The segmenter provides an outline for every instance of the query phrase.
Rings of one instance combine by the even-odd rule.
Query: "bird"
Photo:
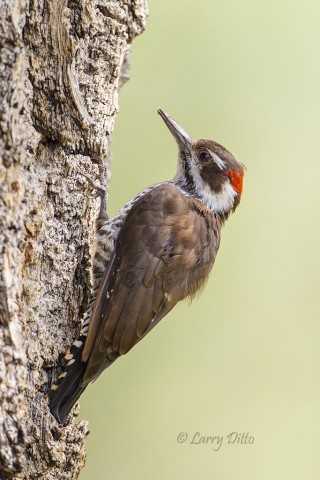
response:
[[[103,212],[98,216],[93,270],[94,282],[92,298],[84,318],[80,334],[65,355],[66,365],[56,382],[52,384],[49,396],[49,409],[59,424],[66,422],[73,406],[88,385],[117,359],[126,354],[141,340],[183,299],[192,300],[204,286],[213,267],[220,243],[221,228],[230,215],[239,206],[243,188],[244,165],[238,162],[226,148],[214,141],[191,138],[181,126],[160,108],[158,112],[177,144],[178,148],[177,172],[172,180],[151,185],[136,196],[111,219]]]

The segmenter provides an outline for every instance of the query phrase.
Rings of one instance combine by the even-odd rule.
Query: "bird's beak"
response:
[[[180,149],[183,150],[190,147],[191,141],[192,143],[192,138],[170,117],[167,113],[160,109],[158,109],[158,113],[161,117],[165,123],[171,133],[174,137],[177,142]]]

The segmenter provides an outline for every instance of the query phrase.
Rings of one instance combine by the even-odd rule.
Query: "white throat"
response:
[[[213,192],[211,188],[204,182],[200,174],[198,166],[193,162],[191,162],[191,172],[196,189],[198,195],[200,200],[211,210],[216,213],[225,213],[229,212],[232,208],[234,204],[234,200],[237,194],[233,187],[227,179],[223,185],[221,191],[218,193]]]
[[[203,186],[203,187],[199,193],[201,199],[213,212],[218,213],[226,213],[230,211],[233,207],[235,198],[237,193],[229,182],[230,181],[226,181],[223,186],[221,192],[217,193],[212,192],[208,185]]]

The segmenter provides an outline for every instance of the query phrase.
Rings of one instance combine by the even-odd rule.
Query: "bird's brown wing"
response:
[[[121,229],[110,266],[103,279],[94,306],[82,359],[88,362],[83,380],[84,385],[97,377],[106,366],[119,356],[126,353],[165,315],[182,299],[195,294],[206,278],[212,266],[219,243],[219,231],[214,228],[212,217],[200,203],[183,195],[177,187],[165,183],[146,194],[133,205]]]

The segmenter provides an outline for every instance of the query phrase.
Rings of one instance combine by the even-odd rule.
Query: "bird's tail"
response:
[[[83,375],[86,365],[85,363],[81,362],[81,354],[80,359],[76,359],[73,365],[65,372],[61,375],[67,374],[61,380],[59,376],[57,384],[52,384],[49,396],[49,407],[52,414],[60,424],[64,423],[73,406],[85,389],[87,385],[83,386],[81,384]]]
[[[69,352],[65,355],[66,363],[65,370],[61,373],[56,382],[51,385],[51,389],[49,395],[49,407],[52,414],[59,423],[64,423],[73,406],[85,389],[87,385],[82,383],[83,376],[87,363],[82,361],[81,357],[88,329],[88,325],[90,316],[88,315],[84,322],[79,336],[70,348]]]

